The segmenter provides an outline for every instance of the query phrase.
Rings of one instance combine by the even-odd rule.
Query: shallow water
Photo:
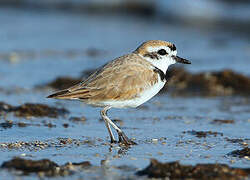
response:
[[[249,75],[249,69],[246,65],[250,56],[250,43],[245,39],[228,32],[202,31],[170,24],[159,22],[154,19],[145,19],[137,17],[109,16],[103,16],[56,13],[44,11],[29,11],[5,8],[0,10],[0,21],[5,24],[0,29],[0,94],[1,100],[12,105],[19,105],[26,102],[41,103],[59,107],[64,107],[70,111],[69,115],[55,119],[46,117],[26,119],[18,118],[11,114],[6,117],[1,117],[0,121],[9,120],[16,122],[24,122],[32,124],[26,127],[20,127],[15,125],[10,128],[0,128],[0,144],[19,142],[28,142],[41,141],[50,145],[43,148],[35,147],[7,148],[0,145],[0,163],[10,159],[15,156],[21,156],[33,159],[49,158],[59,164],[89,160],[94,165],[99,166],[101,160],[107,159],[110,166],[127,165],[132,167],[132,171],[121,171],[111,170],[109,176],[103,172],[88,172],[76,174],[72,178],[87,177],[108,177],[133,176],[135,170],[147,167],[150,158],[155,158],[163,162],[179,160],[182,164],[213,163],[224,163],[234,167],[249,167],[250,161],[246,158],[241,159],[226,155],[232,151],[244,147],[239,143],[232,143],[226,139],[242,139],[249,144],[250,114],[250,98],[240,97],[216,97],[212,98],[192,97],[172,97],[168,94],[159,95],[137,109],[113,109],[109,111],[110,118],[123,120],[118,125],[139,144],[128,149],[114,145],[110,148],[108,134],[104,124],[100,119],[99,108],[90,107],[79,102],[46,99],[45,97],[52,93],[53,89],[38,89],[34,87],[50,82],[59,76],[80,76],[82,71],[98,67],[113,58],[125,53],[133,51],[141,42],[150,39],[159,39],[173,41],[177,46],[179,55],[192,60],[192,65],[184,67],[193,72],[219,70],[227,68]],[[192,130],[199,131],[210,131],[222,133],[216,136],[210,135],[204,138],[199,138],[187,132]],[[235,120],[233,124],[212,124],[213,119]],[[70,138],[79,143],[61,145],[58,138]],[[90,48],[95,48],[101,53],[90,57],[85,51]],[[87,117],[85,122],[71,122],[69,117],[82,117]],[[7,179],[9,172],[0,169],[0,175]],[[44,121],[56,126],[50,128],[44,125]],[[66,123],[70,126],[66,128],[62,125]]]

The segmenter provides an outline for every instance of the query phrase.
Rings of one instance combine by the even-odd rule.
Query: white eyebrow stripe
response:
[[[165,46],[149,46],[148,48],[147,46],[147,51],[150,52],[156,52],[161,49],[165,49],[167,52],[168,53],[172,52],[171,51],[171,49],[169,47]]]

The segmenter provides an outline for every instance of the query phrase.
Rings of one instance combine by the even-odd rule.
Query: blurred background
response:
[[[178,55],[192,61],[192,65],[184,68],[193,73],[217,71],[229,69],[244,75],[249,75],[250,43],[250,2],[245,0],[236,1],[228,0],[178,0],[174,1],[168,0],[84,0],[45,0],[41,1],[29,0],[0,0],[0,21],[2,25],[0,29],[0,71],[0,86],[16,87],[27,89],[33,88],[34,85],[45,84],[60,76],[66,76],[82,78],[84,70],[92,70],[112,59],[132,51],[146,40],[158,39],[173,42],[177,47]]]
[[[49,158],[60,164],[88,159],[94,164],[98,164],[107,157],[117,157],[112,159],[111,164],[120,165],[132,165],[138,168],[144,168],[150,158],[154,157],[163,161],[174,161],[179,160],[187,164],[220,162],[239,167],[249,167],[249,160],[239,160],[225,155],[233,150],[249,146],[250,112],[250,1],[245,0],[68,0],[0,0],[0,142],[1,162],[16,156],[27,156],[33,159]],[[143,42],[149,40],[165,40],[174,43],[177,48],[179,56],[190,60],[192,65],[174,65],[169,72],[171,79],[160,95],[154,98],[137,109],[119,110],[113,110],[111,115],[126,133],[129,137],[133,137],[139,145],[123,151],[115,149],[111,152],[107,144],[109,139],[103,122],[99,121],[99,109],[86,106],[81,102],[52,100],[44,98],[58,89],[66,88],[80,81],[103,64],[119,56],[132,52]],[[70,115],[56,118],[43,117],[21,118],[10,113],[9,104],[15,107],[26,103],[41,103],[45,105],[67,108]],[[58,138],[70,138],[81,142],[86,139],[92,143],[76,145],[68,144],[61,146]],[[36,145],[21,145],[14,149],[9,148],[21,142],[31,143],[38,141],[48,145],[44,148],[38,149]],[[196,131],[203,133],[209,132],[207,137],[198,138],[194,135]],[[3,112],[11,115],[1,116]]]
[[[76,76],[85,68],[94,68],[118,56],[132,51],[144,41],[154,39],[167,40],[176,44],[179,55],[191,60],[193,64],[187,67],[190,71],[197,72],[211,70],[231,69],[249,75],[250,39],[250,3],[246,0],[235,1],[231,0],[178,0],[174,1],[168,0],[79,0],[0,0],[0,40],[1,80],[0,85],[9,84],[24,87],[31,87],[35,80],[44,83],[60,75],[67,75]],[[7,60],[16,63],[29,60],[42,60],[33,62],[24,62],[13,67],[5,64]],[[29,81],[17,80],[13,71],[17,73],[22,77],[32,74]],[[77,60],[74,62],[66,63],[65,60]]]

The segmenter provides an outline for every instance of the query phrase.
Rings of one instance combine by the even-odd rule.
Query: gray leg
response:
[[[111,142],[112,143],[116,142],[114,136],[112,132],[109,124],[107,120],[107,115],[106,114],[107,112],[111,107],[108,106],[106,107],[102,110],[101,109],[101,113],[100,113],[103,119],[108,130],[110,136]]]
[[[109,124],[117,131],[119,138],[119,142],[124,143],[126,145],[132,145],[136,144],[136,143],[130,140],[129,139],[122,130],[115,125],[112,121],[112,119],[111,121],[107,115],[107,112],[111,107],[108,106],[104,108],[101,112],[102,118],[103,116],[104,121],[108,123],[108,127],[109,125]],[[111,135],[110,134],[111,140],[111,142],[113,138],[114,139],[113,135]],[[112,134],[111,129],[110,131],[110,126],[108,129],[111,134]]]

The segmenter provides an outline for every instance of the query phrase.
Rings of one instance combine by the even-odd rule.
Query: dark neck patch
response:
[[[157,53],[151,52],[153,53],[147,53],[142,56],[146,57],[150,57],[151,59],[155,59],[159,60],[159,55],[158,57]]]
[[[161,79],[161,81],[167,80],[167,78],[163,71],[160,69],[156,67],[155,66],[154,72],[158,73]]]

